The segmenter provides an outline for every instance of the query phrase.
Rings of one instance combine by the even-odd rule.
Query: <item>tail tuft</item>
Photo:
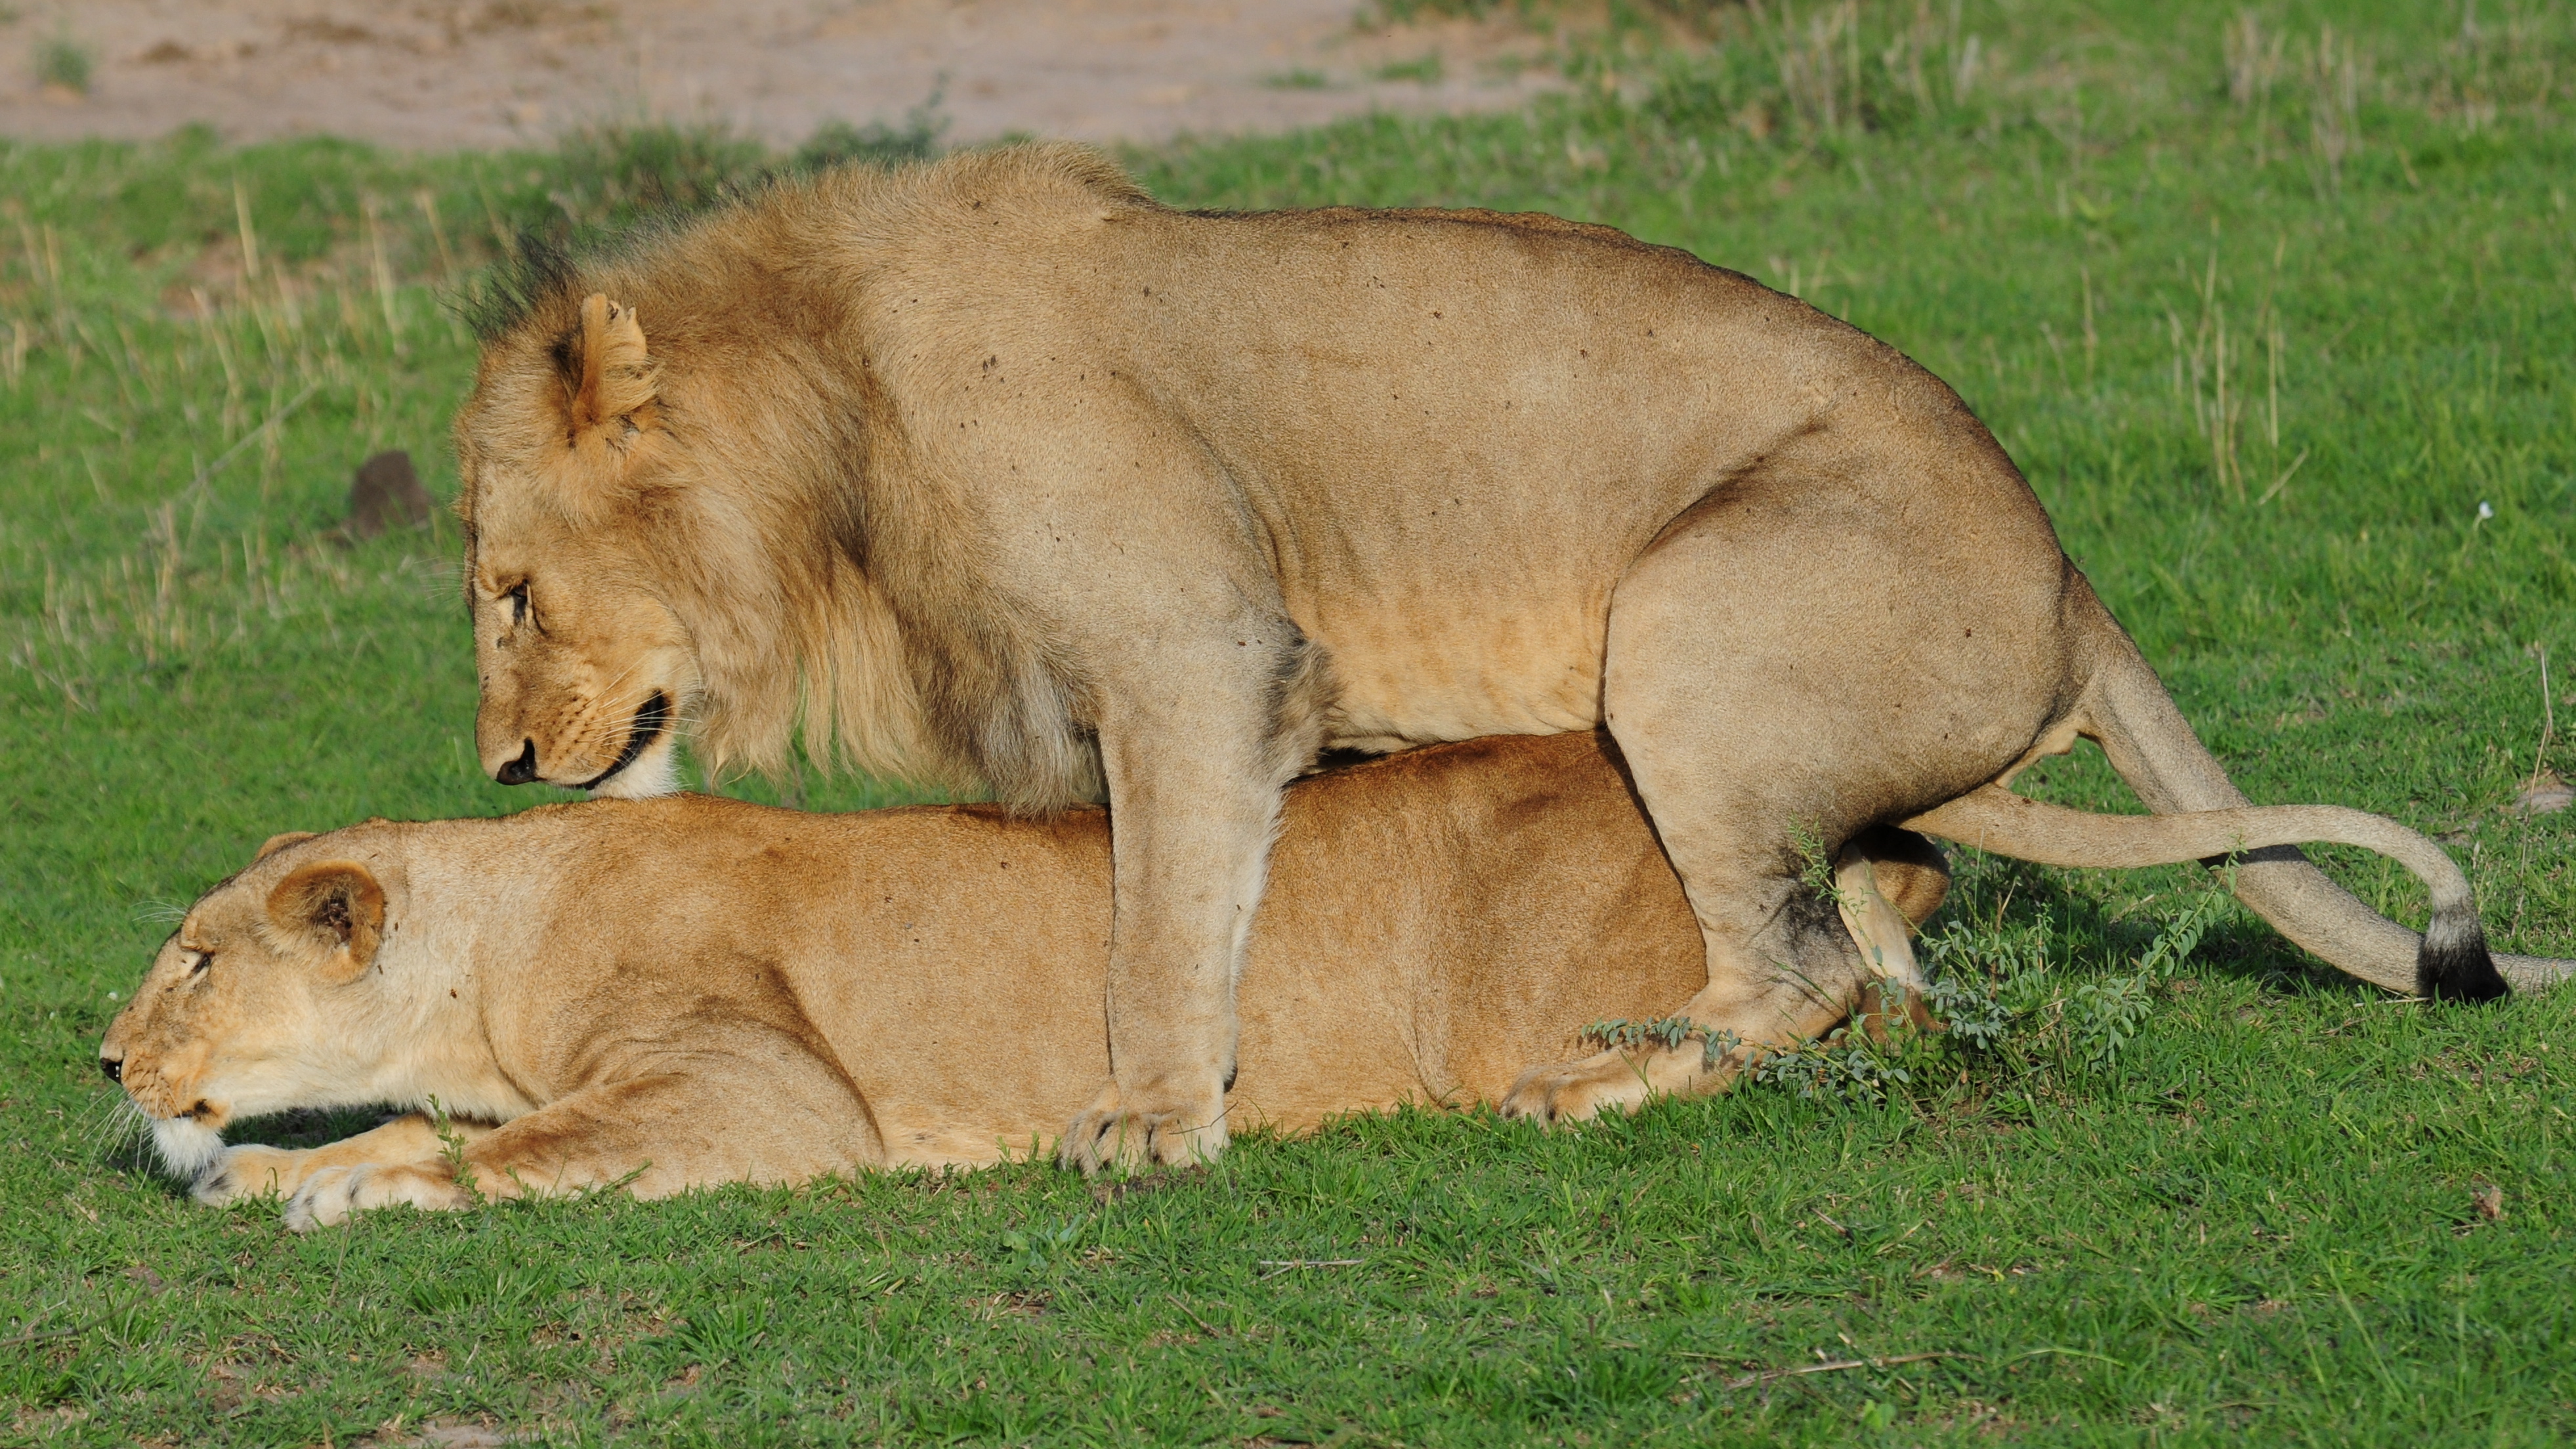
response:
[[[2447,916],[2437,912],[2423,939],[2417,962],[2417,995],[2444,1002],[2486,1002],[2510,995],[2510,988],[2497,969],[2474,915]]]

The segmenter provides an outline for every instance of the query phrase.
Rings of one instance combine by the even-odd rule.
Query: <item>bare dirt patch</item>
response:
[[[799,140],[825,120],[893,121],[937,91],[955,143],[1016,133],[1136,142],[1311,125],[1368,110],[1456,111],[1514,106],[1553,82],[1539,39],[1506,21],[1359,29],[1352,0],[398,0],[60,0],[21,7],[0,29],[0,134],[33,139],[156,136],[204,122],[232,141],[333,133],[416,150],[537,144],[568,127],[617,117],[724,121],[778,145]],[[68,42],[89,58],[85,91],[46,81],[41,58]]]

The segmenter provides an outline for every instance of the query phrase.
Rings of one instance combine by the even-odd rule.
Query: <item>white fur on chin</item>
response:
[[[630,765],[589,793],[595,798],[645,799],[676,793],[682,788],[675,764],[675,753],[668,730]]]
[[[165,1165],[172,1174],[184,1180],[193,1181],[219,1160],[225,1150],[221,1133],[190,1118],[153,1119],[151,1126],[155,1145]]]

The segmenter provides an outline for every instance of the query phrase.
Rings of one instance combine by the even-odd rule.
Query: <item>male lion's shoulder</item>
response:
[[[1260,213],[1242,213],[1210,210],[1191,213],[1196,216],[1330,227],[1343,226],[1366,227],[1409,226],[1450,227],[1502,234],[1542,242],[1571,242],[1677,261],[1705,269],[1709,265],[1685,249],[1642,241],[1616,228],[1537,212],[1505,212],[1484,208],[1383,208],[1338,206],[1303,210]]]
[[[1159,204],[1113,160],[1095,147],[1071,142],[1030,142],[951,156],[917,172],[919,184],[930,193],[969,200],[993,195],[1042,196],[1082,200],[1114,207],[1155,207]]]

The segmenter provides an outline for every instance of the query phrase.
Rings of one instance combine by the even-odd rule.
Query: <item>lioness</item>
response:
[[[463,1121],[474,1187],[498,1195],[626,1182],[648,1197],[720,1181],[789,1182],[854,1167],[991,1162],[1057,1133],[1108,1066],[1100,1007],[1109,932],[1109,833],[1097,809],[1029,821],[978,805],[817,817],[700,795],[543,807],[504,819],[358,825],[320,836],[283,836],[192,908],[105,1039],[101,1061],[152,1123],[161,1152],[207,1202],[278,1191],[298,1228],[391,1202],[451,1208],[470,1202],[428,1119],[418,1114],[312,1152],[220,1143],[227,1120],[294,1107],[437,1101]],[[1349,1109],[1495,1100],[1532,1057],[1561,1051],[1600,1017],[1644,1016],[1691,986],[1702,954],[1678,885],[1601,746],[1589,735],[1471,742],[1379,761],[1298,785],[1242,992],[1246,1044],[1232,1114],[1297,1130]],[[1905,924],[1937,906],[1948,875],[1922,838],[1882,830],[1845,859],[1856,929],[1878,946],[1887,975],[1911,976]]]
[[[1099,1001],[1108,961],[1110,836],[1097,809],[1030,821],[977,805],[816,817],[705,796],[543,807],[507,819],[363,824],[320,836],[282,835],[192,907],[101,1045],[102,1065],[151,1124],[163,1157],[210,1202],[276,1190],[299,1228],[387,1202],[451,1208],[471,1201],[429,1120],[420,1115],[305,1153],[220,1141],[229,1120],[296,1107],[439,1103],[459,1118],[474,1189],[497,1196],[625,1182],[646,1196],[729,1180],[784,1182],[855,1167],[991,1162],[1053,1134],[1107,1067]],[[1602,743],[1590,734],[1479,740],[1404,754],[1297,784],[1241,988],[1246,1049],[1229,1110],[1240,1119],[1302,1130],[1336,1111],[1501,1099],[1526,1061],[1564,1051],[1594,1020],[1649,1017],[1701,973],[1700,939],[1678,883]],[[1838,1017],[1892,979],[1920,1011],[1907,928],[1937,907],[1949,879],[1936,850],[1908,831],[1863,833],[1839,861],[1838,912],[1869,981],[1826,1005]],[[2392,849],[2447,891],[2440,852],[2358,812],[2278,808],[2123,820],[2083,863],[2150,863],[2285,839],[2335,839]],[[1988,820],[1963,807],[1944,826],[2060,854],[2050,831],[2082,817],[2027,803]],[[1746,1056],[1701,1032],[1683,1043],[1701,1056]],[[1656,1047],[1622,1054],[1642,1071]]]
[[[1061,1137],[1066,1161],[1177,1160],[1223,1147],[1238,1028],[1233,997],[1284,784],[1325,750],[1609,728],[1695,911],[1705,976],[1678,1011],[1710,1031],[1775,1044],[1818,1032],[1866,963],[1797,868],[1803,839],[1830,847],[2006,782],[2029,762],[2091,737],[2156,812],[2245,804],[2070,560],[2014,465],[1951,389],[1888,346],[1743,276],[1597,226],[1476,211],[1189,214],[1160,207],[1093,151],[1024,145],[891,173],[852,169],[793,183],[579,261],[535,250],[487,308],[477,382],[456,423],[485,766],[495,777],[639,796],[670,789],[673,731],[692,721],[716,762],[780,765],[799,715],[814,759],[981,783],[1017,810],[1101,797],[1115,814],[1106,1079]],[[2238,893],[2303,947],[2383,987],[2472,1000],[2506,991],[2465,891],[2440,907],[2423,938],[2374,914],[2286,848],[2247,857]],[[1736,1065],[1683,1047],[1638,1065],[1610,1052],[1530,1075],[1505,1106],[1550,1118],[1721,1084]]]

